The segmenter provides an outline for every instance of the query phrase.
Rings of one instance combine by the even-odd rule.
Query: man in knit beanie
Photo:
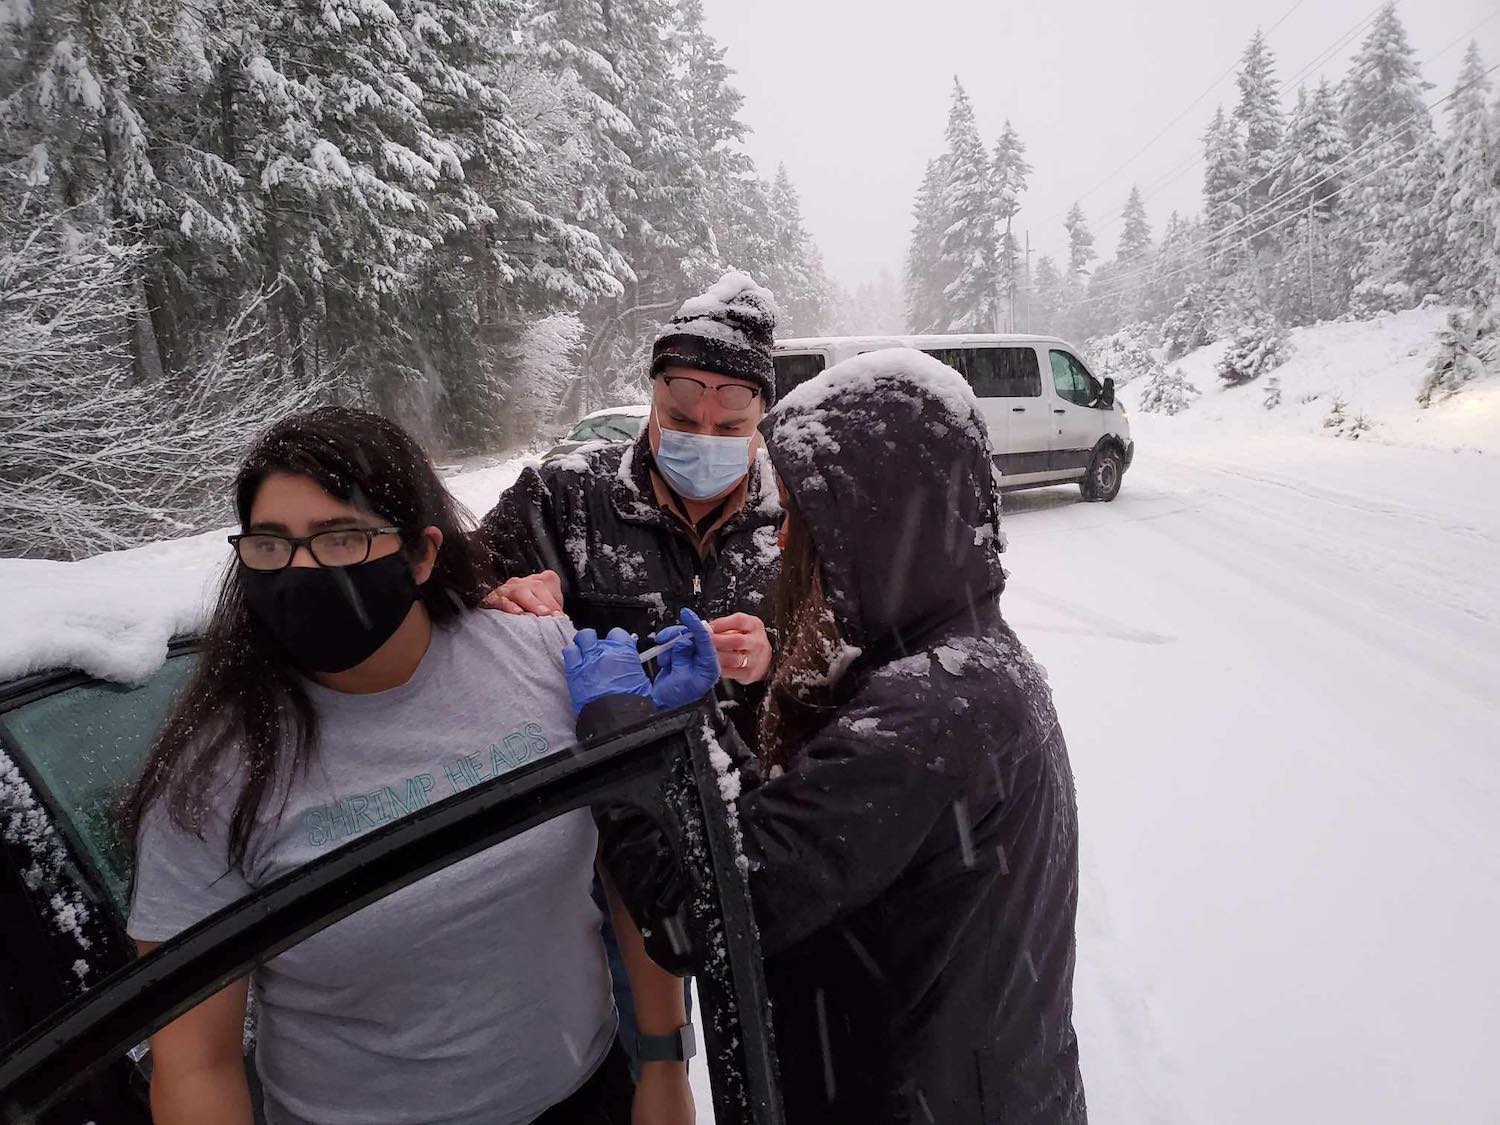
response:
[[[775,401],[775,377],[771,352],[777,312],[772,296],[744,273],[731,271],[702,295],[686,301],[660,333],[653,347],[651,374],[654,378],[671,367],[715,373],[759,388],[763,409],[768,409]]]
[[[543,614],[569,613],[576,625],[660,626],[672,623],[684,605],[715,621],[715,637],[726,680],[757,685],[768,672],[772,653],[762,618],[769,613],[776,554],[764,531],[779,515],[774,487],[764,456],[757,425],[776,397],[771,350],[777,314],[773,296],[744,273],[731,270],[704,293],[685,302],[654,342],[651,366],[652,412],[646,431],[633,447],[610,446],[524,472],[484,521],[482,532],[505,582],[491,599],[496,609]]]
[[[719,688],[736,727],[754,747],[756,719],[772,660],[772,643],[763,621],[773,615],[773,592],[779,569],[778,529],[781,516],[775,481],[757,426],[776,395],[771,348],[777,315],[772,295],[742,272],[729,272],[703,294],[687,300],[658,336],[651,355],[651,421],[634,445],[605,445],[524,470],[482,522],[480,535],[504,581],[487,604],[511,613],[568,614],[577,628],[594,628],[602,635],[617,625],[639,636],[643,648],[654,631],[676,623],[681,608],[691,608],[710,624],[724,679]],[[622,1042],[636,1056],[631,998],[616,972]],[[660,1013],[639,1013],[640,1033],[652,1037],[670,1034]],[[611,949],[612,970],[620,969],[618,954]]]

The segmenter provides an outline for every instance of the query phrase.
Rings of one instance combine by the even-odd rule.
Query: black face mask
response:
[[[273,571],[257,571],[241,566],[239,572],[247,602],[301,669],[332,674],[348,670],[368,659],[391,637],[404,620],[419,594],[405,556],[399,552],[351,567],[289,567]]]

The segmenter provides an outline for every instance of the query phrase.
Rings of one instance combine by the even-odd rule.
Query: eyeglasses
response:
[[[358,565],[368,560],[374,537],[387,534],[400,534],[401,529],[396,527],[352,528],[329,530],[306,537],[296,537],[264,532],[249,533],[227,536],[228,542],[235,547],[240,563],[252,571],[276,571],[289,566],[299,546],[306,546],[315,562],[324,567],[344,567]]]
[[[742,384],[735,383],[710,386],[697,379],[684,376],[660,376],[675,404],[689,410],[698,406],[706,394],[713,394],[721,407],[727,410],[745,410],[761,393],[759,389]]]

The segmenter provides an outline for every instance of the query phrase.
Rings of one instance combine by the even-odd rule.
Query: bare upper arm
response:
[[[153,1066],[158,1072],[189,1071],[219,1067],[231,1062],[241,1065],[243,1058],[243,1031],[248,999],[248,977],[229,985],[207,998],[155,1034],[151,1040]],[[156,948],[159,942],[137,941],[138,950],[143,957]]]

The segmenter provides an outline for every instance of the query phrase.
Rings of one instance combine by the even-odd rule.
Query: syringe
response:
[[[688,642],[689,638],[687,634],[682,634],[670,640],[647,649],[639,654],[639,660],[643,664],[658,657],[663,652],[680,644]]]

